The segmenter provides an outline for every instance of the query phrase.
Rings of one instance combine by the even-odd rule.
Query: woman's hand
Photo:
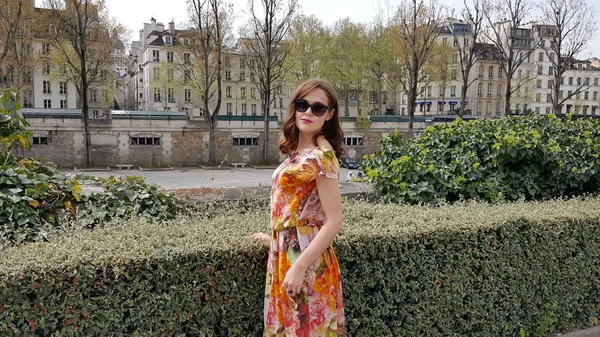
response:
[[[264,233],[256,233],[252,234],[252,236],[253,238],[261,241],[268,244],[271,240],[271,238],[268,234]]]
[[[297,265],[293,265],[288,271],[285,276],[283,284],[283,288],[289,296],[294,296],[300,293],[305,277],[306,269],[301,267]]]

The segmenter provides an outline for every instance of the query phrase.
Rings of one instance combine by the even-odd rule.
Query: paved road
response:
[[[141,171],[136,169],[126,170],[120,170],[114,169],[110,171],[86,172],[84,173],[100,177],[133,175],[144,177],[148,183],[156,184],[166,189],[193,188],[209,187],[210,188],[232,188],[249,187],[270,186],[273,169],[233,168],[226,167],[219,170],[205,170],[198,168],[183,168],[170,171]],[[340,174],[341,181],[345,181],[348,170],[342,168]]]

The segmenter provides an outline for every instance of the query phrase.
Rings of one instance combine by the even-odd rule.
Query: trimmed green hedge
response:
[[[457,205],[440,207],[421,207],[360,203],[345,203],[345,225],[335,244],[342,268],[349,336],[544,336],[554,330],[561,331],[598,323],[600,310],[600,199],[534,203]],[[263,288],[267,248],[249,238],[250,234],[268,227],[268,211],[235,214],[231,211],[211,218],[185,218],[177,222],[151,223],[136,221],[123,225],[111,224],[88,233],[78,232],[58,238],[55,242],[27,244],[0,252],[0,336],[261,336],[262,327]]]

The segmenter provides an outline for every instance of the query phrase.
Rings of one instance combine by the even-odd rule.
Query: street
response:
[[[233,188],[271,186],[271,177],[274,169],[234,168],[226,167],[216,170],[206,170],[199,168],[177,168],[171,171],[141,171],[136,169],[126,170],[113,169],[110,171],[103,171],[85,172],[86,174],[101,177],[118,176],[123,177],[128,175],[141,176],[149,183],[158,185],[165,189],[198,188],[206,187],[211,188]],[[346,168],[341,168],[340,175],[340,182],[344,182],[348,171]],[[352,172],[356,174],[356,169]]]

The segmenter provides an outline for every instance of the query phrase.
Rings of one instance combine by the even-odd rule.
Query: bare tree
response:
[[[422,84],[429,80],[426,66],[434,55],[435,48],[440,31],[444,8],[437,0],[432,0],[427,3],[423,0],[404,0],[398,9],[395,19],[395,24],[392,28],[397,52],[396,56],[400,61],[401,70],[400,85],[408,97],[407,103],[408,107],[409,121],[408,136],[412,139],[416,98],[427,87]]]
[[[97,80],[101,70],[107,68],[112,62],[111,46],[112,48],[111,32],[122,31],[122,27],[117,27],[109,20],[102,0],[45,0],[45,4],[47,9],[44,24],[53,29],[48,29],[49,39],[52,43],[53,51],[61,61],[68,78],[72,80],[78,94],[83,115],[86,149],[85,153],[87,166],[92,166],[91,149],[91,138],[89,121],[88,90],[91,84]]]
[[[597,31],[596,13],[591,5],[584,0],[544,0],[541,5],[544,25],[538,25],[536,28],[539,38],[545,40],[540,45],[551,64],[552,72],[548,74],[551,79],[551,97],[553,113],[560,112],[562,104],[573,97],[577,97],[591,86],[590,81],[593,72],[588,62],[586,69],[578,69],[577,64],[583,63],[577,60],[585,50],[588,44]],[[560,95],[564,74],[570,70],[575,70],[578,74],[574,89],[569,91],[566,95]]]
[[[298,7],[298,0],[288,0],[287,5],[281,0],[260,0],[258,6],[255,0],[249,0],[249,7],[251,15],[251,27],[245,32],[244,47],[250,58],[246,64],[251,72],[252,78],[262,98],[262,110],[264,114],[263,162],[269,162],[269,132],[270,106],[274,98],[274,94],[282,88],[285,71],[284,63],[289,51],[286,41],[288,31]]]
[[[465,23],[456,25],[451,23],[449,26],[454,39],[454,46],[458,54],[458,58],[460,69],[462,82],[461,91],[461,103],[459,107],[458,115],[462,117],[465,111],[468,89],[475,80],[470,77],[472,68],[477,60],[476,53],[476,44],[481,38],[483,26],[485,9],[485,0],[464,0],[464,7],[461,12],[461,16]]]
[[[533,78],[529,76],[519,77],[515,78],[515,74],[524,63],[529,61],[531,54],[535,49],[536,44],[533,39],[532,30],[524,27],[525,21],[533,9],[533,3],[529,0],[504,0],[494,1],[494,5],[491,4],[491,0],[487,0],[486,6],[485,18],[489,26],[484,34],[488,41],[496,46],[498,55],[498,64],[502,69],[505,79],[505,107],[504,111],[505,115],[510,113],[511,96],[518,91]],[[513,80],[517,80],[517,84],[513,85]]]
[[[216,164],[216,155],[215,132],[217,122],[216,118],[220,110],[222,102],[222,88],[223,54],[228,35],[230,31],[232,14],[230,5],[221,0],[187,0],[190,18],[191,28],[181,35],[188,41],[179,47],[184,55],[188,53],[193,56],[194,60],[184,59],[180,64],[187,81],[186,85],[191,86],[201,101],[201,108],[204,112],[205,118],[209,124],[209,164]]]

